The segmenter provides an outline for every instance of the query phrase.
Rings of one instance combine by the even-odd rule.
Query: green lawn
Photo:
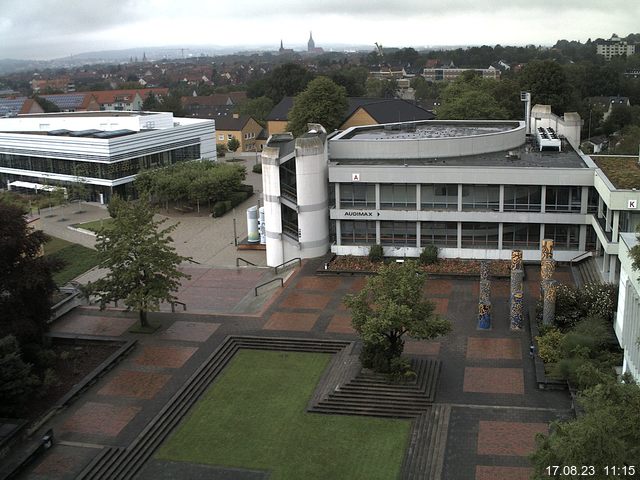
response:
[[[272,470],[271,480],[296,479],[312,480],[341,479],[385,480],[398,478],[410,430],[410,421],[352,416],[314,414],[306,413],[305,409],[315,387],[331,356],[326,354],[240,350],[230,364],[194,407],[189,415],[159,450],[157,458],[165,460],[190,462],[230,467]]]
[[[51,236],[51,240],[44,245],[44,249],[45,255],[52,255],[63,260],[66,263],[62,270],[54,274],[54,280],[58,286],[62,286],[79,275],[94,267],[98,262],[97,252],[95,250]]]
[[[76,227],[81,228],[92,231],[96,233],[102,228],[109,230],[113,221],[113,218],[105,218],[107,219],[102,219],[84,223],[75,225]]]

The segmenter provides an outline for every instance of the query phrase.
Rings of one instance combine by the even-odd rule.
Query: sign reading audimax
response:
[[[376,211],[353,210],[352,210],[350,212],[349,210],[342,213],[346,217],[375,217],[380,216],[380,213]]]

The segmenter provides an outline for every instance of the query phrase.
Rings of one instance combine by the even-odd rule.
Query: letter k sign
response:
[[[628,200],[628,208],[631,209],[636,209],[638,208],[637,204],[638,204],[637,200]]]

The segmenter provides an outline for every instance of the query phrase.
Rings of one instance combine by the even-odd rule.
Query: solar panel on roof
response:
[[[75,108],[80,107],[84,99],[84,95],[80,94],[70,94],[68,95],[45,95],[41,98],[43,98],[54,103],[60,108],[64,109],[69,108]]]
[[[91,136],[95,138],[107,139],[112,138],[117,138],[117,137],[129,135],[136,132],[131,130],[125,129],[118,129],[120,130],[106,131],[102,131]]]
[[[103,131],[95,129],[89,129],[87,130],[69,132],[69,136],[74,137],[87,137],[92,136]]]

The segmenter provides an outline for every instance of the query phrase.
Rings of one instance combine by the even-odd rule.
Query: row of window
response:
[[[142,169],[152,168],[170,165],[184,161],[200,159],[200,144],[192,146],[179,148],[168,151],[138,157],[118,162],[108,163],[91,162],[39,157],[4,154],[0,153],[0,167],[76,176],[81,177],[98,178],[112,180],[136,174]]]
[[[461,222],[461,248],[498,249],[499,223]],[[540,242],[540,224],[504,223],[502,230],[502,249],[538,249]],[[458,248],[458,222],[420,222],[420,241],[422,246],[431,244],[441,247]],[[395,221],[380,221],[380,244],[384,246],[417,247],[417,231],[415,222]],[[340,220],[340,235],[341,245],[370,245],[376,243],[376,221],[354,221]],[[580,225],[545,224],[545,238],[553,239],[557,250],[578,250]]]
[[[457,184],[422,184],[420,188],[420,209],[425,210],[458,210],[458,196],[459,190]],[[505,185],[503,211],[541,212],[542,208],[542,186],[527,186]],[[462,185],[461,207],[463,211],[491,210],[498,211],[500,207],[500,185]],[[417,189],[415,184],[380,184],[380,209],[417,210]],[[581,208],[582,187],[575,186],[567,187],[546,186],[545,212],[558,212],[579,213]],[[376,208],[376,191],[375,184],[365,183],[340,184],[340,208],[344,209],[353,208],[372,209]],[[596,190],[591,187],[588,200],[588,212],[593,213],[597,211],[598,196]]]

